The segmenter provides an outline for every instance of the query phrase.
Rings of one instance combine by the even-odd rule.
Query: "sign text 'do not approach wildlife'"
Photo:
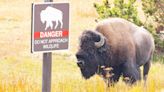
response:
[[[68,49],[69,39],[69,3],[46,3],[42,4],[33,4],[32,9],[33,10],[32,15],[33,20],[32,23],[32,52],[50,52],[56,50],[61,50]]]

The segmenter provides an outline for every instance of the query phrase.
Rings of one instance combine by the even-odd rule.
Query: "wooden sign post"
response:
[[[48,53],[43,53],[43,64],[42,65],[43,67],[42,70],[43,68],[42,73],[42,92],[51,92],[51,74],[52,60],[52,53],[50,52]],[[43,0],[46,2],[53,2],[53,0]]]
[[[50,52],[48,53],[43,53],[43,64],[42,77],[42,92],[51,92],[51,74],[52,60],[52,53]]]
[[[48,53],[43,53],[43,64],[42,65],[43,67],[42,70],[43,68],[42,73],[42,92],[51,92],[51,74],[52,60],[52,53],[50,52]],[[53,2],[53,0],[43,0],[46,2]]]

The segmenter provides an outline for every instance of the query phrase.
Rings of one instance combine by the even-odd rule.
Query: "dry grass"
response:
[[[31,17],[31,3],[35,1],[36,2],[42,2],[42,0],[1,0],[0,3],[0,62],[0,92],[41,92],[42,70],[42,63],[41,54],[31,54],[30,51]],[[74,61],[75,61],[74,52],[76,52],[79,34],[85,29],[94,29],[96,24],[94,20],[98,17],[93,7],[93,2],[98,2],[102,0],[70,0],[71,10],[71,17],[70,22],[71,20],[70,32],[71,44],[70,50],[66,53],[62,53],[56,52],[58,53],[53,54],[52,77],[52,92],[106,92],[110,91],[119,92],[160,92],[164,91],[164,80],[163,76],[164,72],[164,65],[159,63],[153,64],[150,73],[148,80],[147,87],[143,87],[143,82],[139,82],[136,86],[129,86],[125,84],[121,81],[111,88],[107,88],[103,81],[99,76],[95,76],[89,80],[84,80],[81,76],[80,72],[76,65]],[[53,1],[60,2],[61,0],[55,0]],[[67,1],[68,0],[63,0],[61,1]]]
[[[164,80],[163,76],[164,72],[163,64],[157,63],[152,64],[152,68],[151,68],[147,83],[147,87],[146,85],[145,87],[143,81],[137,83],[136,85],[132,86],[127,85],[123,82],[121,80],[113,87],[107,88],[103,80],[98,76],[97,75],[88,80],[84,80],[81,76],[80,72],[78,68],[74,62],[74,59],[71,59],[70,56],[65,56],[65,58],[64,58],[60,55],[56,54],[53,59],[52,76],[52,92],[111,92],[109,91],[116,92],[162,92],[163,89],[164,91]],[[3,62],[0,62],[0,92],[40,92],[41,90],[41,83],[42,77],[41,79],[42,72],[41,74],[42,69],[41,62],[39,59],[32,59],[26,58],[22,59],[22,58],[9,57],[9,58],[3,60]],[[70,59],[69,60],[69,61],[66,60]]]

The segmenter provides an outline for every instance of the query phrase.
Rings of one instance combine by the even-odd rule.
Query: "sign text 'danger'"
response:
[[[53,31],[39,32],[35,32],[34,34],[34,38],[37,39],[42,38],[46,38],[59,37],[68,37],[68,31],[66,30],[62,30],[64,31]]]

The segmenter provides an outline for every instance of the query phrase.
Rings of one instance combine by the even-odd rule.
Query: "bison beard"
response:
[[[118,81],[120,76],[122,75],[125,81],[129,83],[135,83],[136,81],[141,79],[140,70],[140,66],[144,66],[143,76],[145,81],[146,81],[150,66],[150,62],[154,49],[154,41],[150,33],[145,29],[141,27],[139,27],[132,23],[120,18],[111,18],[104,20],[99,23],[96,28],[96,31],[86,30],[83,32],[80,38],[80,43],[78,52],[76,54],[77,60],[77,64],[79,67],[81,71],[83,77],[87,79],[96,74],[102,75],[103,77],[104,78],[108,80],[112,83],[116,82]]]

